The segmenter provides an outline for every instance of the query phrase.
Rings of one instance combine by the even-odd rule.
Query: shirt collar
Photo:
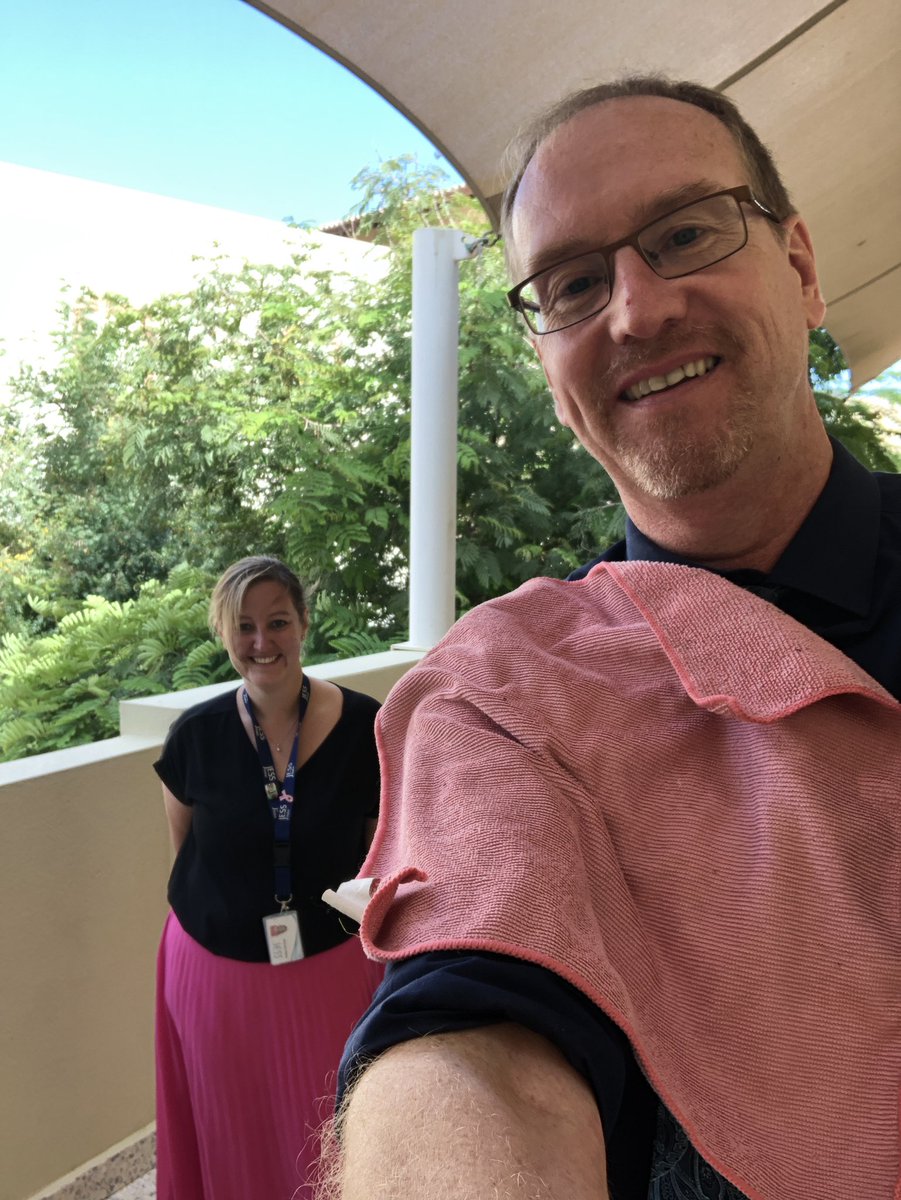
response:
[[[878,484],[871,474],[839,443],[830,438],[833,448],[833,461],[828,479],[815,504],[771,572],[716,572],[730,579],[733,574],[742,576],[734,582],[747,583],[752,575],[766,585],[787,587],[810,594],[862,617],[869,611],[878,546],[880,503]],[[692,566],[701,564],[660,547],[627,519],[626,530],[626,558],[677,563]]]

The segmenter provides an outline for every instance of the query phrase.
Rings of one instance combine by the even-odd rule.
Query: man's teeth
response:
[[[255,663],[264,665],[276,661],[277,656],[271,656],[267,657],[253,657],[252,661],[256,662]]]
[[[626,390],[625,395],[628,399],[636,400],[655,392],[660,392],[681,382],[686,378],[691,378],[704,375],[715,366],[717,360],[711,356],[681,365],[664,375],[651,377],[632,386]]]

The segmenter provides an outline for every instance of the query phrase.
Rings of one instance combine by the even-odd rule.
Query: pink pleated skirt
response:
[[[307,1200],[319,1152],[318,1129],[332,1114],[336,1071],[346,1038],[366,1008],[382,976],[382,967],[366,959],[355,937],[326,952],[289,964],[247,963],[211,954],[191,938],[171,912],[163,931],[158,960],[156,1034],[157,1118],[157,1200]]]

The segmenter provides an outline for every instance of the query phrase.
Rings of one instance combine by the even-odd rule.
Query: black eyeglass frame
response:
[[[609,305],[612,298],[615,279],[614,255],[624,247],[631,246],[660,278],[675,279],[697,273],[725,260],[745,247],[748,239],[748,227],[742,203],[752,204],[762,215],[773,223],[781,225],[783,221],[757,199],[749,185],[740,185],[699,197],[657,217],[636,231],[614,243],[599,248],[586,250],[543,268],[516,285],[506,293],[507,301],[522,317],[531,332],[538,336],[547,336],[572,327],[596,315]],[[730,196],[735,198],[744,229],[744,236],[740,244],[725,254],[700,267],[670,275],[662,275],[640,245],[639,238],[657,223],[695,206],[720,196]],[[602,255],[608,274],[610,295],[604,305],[573,321],[552,330],[537,330],[531,323],[521,293],[525,287],[548,272],[590,254]]]

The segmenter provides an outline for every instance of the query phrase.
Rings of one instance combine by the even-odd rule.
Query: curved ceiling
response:
[[[623,0],[453,0],[391,0],[247,0],[352,70],[415,123],[451,161],[494,217],[502,185],[499,164],[505,144],[523,122],[568,91],[628,72],[654,70],[727,91],[774,153],[797,205],[812,229],[823,288],[829,305],[827,325],[844,350],[858,386],[901,358],[901,9],[898,0],[759,0],[753,5],[720,0],[654,0],[642,8]]]

